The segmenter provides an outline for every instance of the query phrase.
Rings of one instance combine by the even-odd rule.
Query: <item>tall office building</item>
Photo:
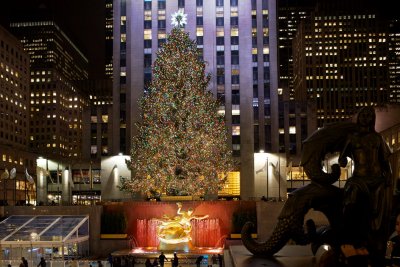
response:
[[[103,80],[90,80],[81,84],[85,91],[89,92],[89,98],[90,106],[84,109],[83,116],[83,121],[88,123],[84,123],[83,128],[83,151],[82,158],[86,160],[90,160],[92,163],[99,164],[102,156],[108,156],[110,153],[110,146],[112,138],[111,134],[112,132],[112,122],[110,114],[112,114],[112,79],[105,79]]]
[[[17,203],[21,204],[34,197],[35,190],[34,185],[28,182],[25,175],[26,169],[33,177],[36,170],[35,154],[29,152],[29,109],[30,105],[29,101],[30,97],[29,92],[29,57],[19,40],[0,25],[0,134],[0,196],[0,200],[3,205],[8,204],[12,205]]]
[[[364,106],[374,105],[387,103],[389,95],[388,57],[388,36],[384,21],[380,19],[374,7],[363,1],[320,1],[310,19],[302,21],[294,40],[293,54],[294,64],[294,86],[296,99],[302,101],[309,101],[313,106],[316,116],[309,125],[308,134],[325,123],[341,121],[350,117]]]
[[[113,0],[105,0],[105,74],[106,78],[112,78],[113,74]]]
[[[389,62],[389,74],[390,84],[389,86],[390,90],[389,97],[389,101],[393,103],[400,103],[400,18],[389,18],[389,32],[388,36],[389,52],[388,58]]]
[[[292,43],[297,31],[300,21],[309,19],[311,12],[315,7],[315,0],[283,0],[278,2],[278,26],[279,84],[280,91],[279,98],[279,146],[281,152],[285,152],[287,159],[297,166],[299,164],[302,145],[302,141],[307,137],[306,129],[307,123],[307,101],[295,101],[293,83],[293,54]]]
[[[21,41],[30,57],[30,114],[31,118],[30,131],[30,144],[32,149],[40,155],[53,158],[58,160],[69,161],[81,159],[82,150],[82,109],[89,104],[83,92],[78,87],[76,81],[88,79],[88,60],[62,30],[52,21],[32,21],[28,22],[14,22],[10,24],[11,30]]]
[[[123,153],[130,154],[130,142],[136,132],[135,123],[140,122],[140,111],[138,107],[138,101],[143,94],[146,83],[151,80],[151,64],[155,60],[157,50],[165,40],[172,27],[170,21],[171,15],[180,9],[189,17],[185,29],[196,42],[206,64],[206,71],[211,73],[210,89],[221,104],[219,111],[225,117],[233,153],[240,161],[240,194],[244,198],[264,195],[263,189],[256,187],[254,168],[254,153],[263,150],[269,152],[278,152],[279,137],[278,132],[278,98],[276,0],[255,0],[249,1],[227,0],[198,0],[194,1],[174,0],[116,0],[113,4],[114,25],[113,82],[113,154]]]

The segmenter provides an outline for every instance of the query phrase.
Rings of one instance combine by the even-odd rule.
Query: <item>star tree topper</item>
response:
[[[174,27],[183,28],[186,23],[187,25],[187,14],[184,14],[182,10],[178,10],[178,11],[174,13],[171,15],[172,19],[172,21],[171,23]]]

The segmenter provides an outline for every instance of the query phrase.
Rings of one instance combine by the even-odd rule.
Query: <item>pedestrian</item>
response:
[[[108,256],[108,261],[110,265],[110,267],[113,267],[113,258],[111,254],[111,252]]]
[[[218,254],[217,256],[219,265],[219,267],[222,267],[223,266],[223,262],[222,255]]]
[[[198,257],[197,257],[196,261],[195,264],[196,262],[196,267],[200,267],[200,265],[204,257],[202,255]]]
[[[211,258],[211,261],[213,266],[217,264],[217,258],[215,254],[213,254]]]
[[[147,258],[145,262],[145,267],[152,267],[152,265],[149,258]]]
[[[158,267],[159,265],[158,259],[156,258],[155,257],[152,265],[154,267]]]
[[[103,267],[103,265],[101,261],[99,259],[98,261],[97,264],[98,262],[98,267]]]
[[[28,267],[28,262],[23,256],[21,259],[24,267]]]
[[[164,262],[168,260],[162,251],[161,254],[159,256],[159,263],[161,267],[164,267]]]
[[[37,266],[37,267],[41,266],[39,267],[46,267],[46,262],[44,258],[42,256],[41,259],[38,265]]]
[[[178,267],[179,263],[179,258],[177,256],[176,252],[174,252],[174,258],[172,260],[172,267]]]
[[[8,264],[7,267],[12,267],[11,264]]]

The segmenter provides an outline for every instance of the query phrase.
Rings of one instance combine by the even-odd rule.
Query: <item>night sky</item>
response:
[[[7,28],[9,21],[27,21],[38,17],[44,19],[53,19],[67,35],[80,49],[86,56],[89,60],[89,78],[94,79],[99,79],[103,78],[104,72],[104,52],[105,48],[104,23],[104,0],[8,0],[2,2],[2,6],[0,10],[0,21],[1,25]]]

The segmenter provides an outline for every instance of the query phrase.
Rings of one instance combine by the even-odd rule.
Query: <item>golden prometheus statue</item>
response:
[[[204,219],[208,217],[208,215],[201,216],[197,216],[193,215],[193,209],[189,208],[186,212],[182,210],[182,205],[179,201],[176,206],[178,206],[177,215],[172,218],[167,215],[163,215],[162,219],[154,219],[160,223],[156,228],[156,234],[160,241],[160,248],[165,249],[169,248],[172,249],[176,249],[176,247],[167,246],[169,245],[185,243],[188,244],[183,246],[183,249],[191,246],[190,241],[192,240],[191,236],[191,232],[192,228],[191,220],[200,220]]]

